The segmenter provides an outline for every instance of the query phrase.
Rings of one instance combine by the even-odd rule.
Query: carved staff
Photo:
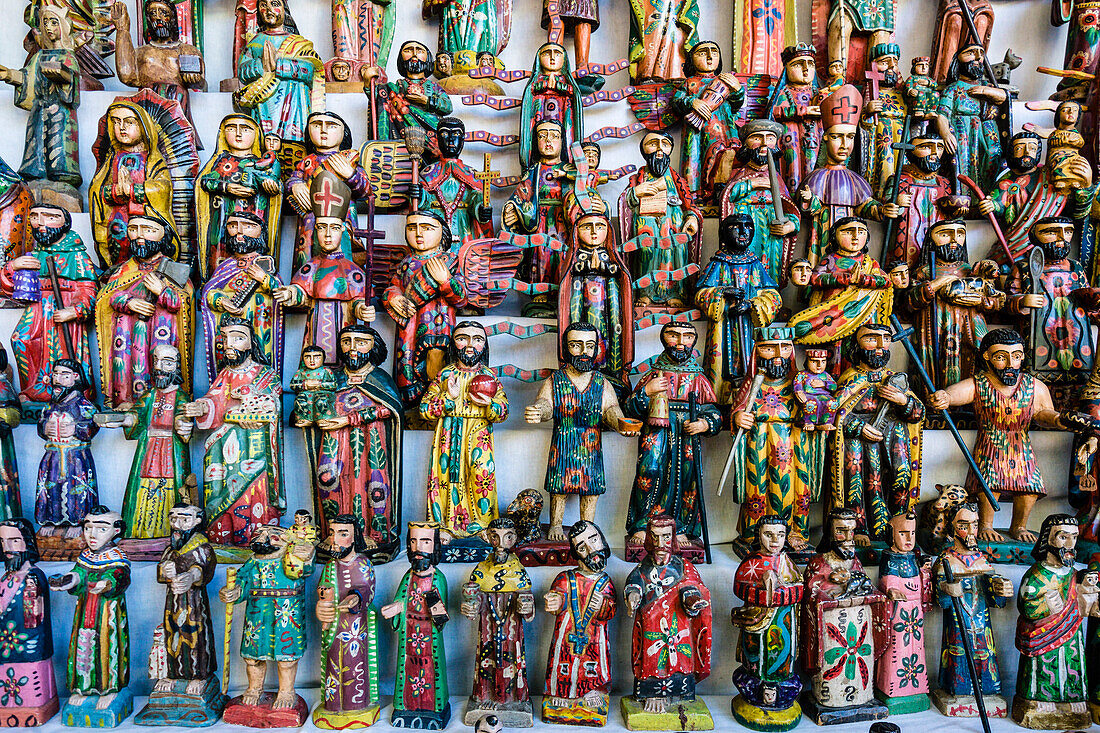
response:
[[[51,255],[46,258],[48,272],[55,303],[55,312],[65,307],[62,297],[55,257]],[[71,335],[68,329],[68,325],[64,323],[58,323],[57,325],[61,333],[68,357],[73,360],[79,360],[73,344]]]
[[[230,658],[233,610],[235,602],[226,603],[225,614],[223,652],[223,669],[222,692],[224,696],[228,691],[230,672]],[[231,590],[236,587],[237,567],[226,567],[226,588]]]
[[[782,202],[779,183],[779,176],[772,152],[770,147],[765,146],[766,157],[771,195],[775,221],[781,225],[787,224],[787,217],[782,207]]]
[[[982,724],[984,733],[991,733],[984,701],[981,680],[975,659],[970,637],[971,627],[966,621],[960,598],[951,596],[952,607],[959,630],[963,648],[969,671],[976,704]],[[945,582],[950,583],[955,583],[955,577],[948,558],[944,557],[942,566]],[[967,0],[960,0],[963,4]]]
[[[738,427],[733,439],[733,442],[723,469],[716,491],[717,495],[721,496],[734,459],[738,444],[744,434],[744,429]],[[752,404],[760,390],[765,377],[764,373],[758,372],[752,380],[745,404],[747,408],[751,408]]]
[[[1007,241],[999,224],[994,213],[990,212],[987,217],[992,227],[1010,266],[1016,266],[1016,259],[1008,245]],[[980,200],[988,198],[988,197],[973,179],[963,174],[958,174],[957,179],[972,191]]]
[[[981,489],[995,511],[999,509],[999,505],[983,474],[977,465],[973,457],[953,419],[947,410],[939,411],[961,451],[970,469],[975,475]],[[910,362],[916,369],[929,394],[935,393],[936,389],[916,349],[909,339],[913,330],[904,328],[894,313],[890,317],[891,324],[895,331],[891,338],[895,341],[900,341],[910,358]]]
[[[707,564],[711,564],[712,560],[705,502],[705,493],[703,489],[701,461],[701,454],[702,440],[701,436],[687,436],[688,440],[698,440],[700,446],[694,452],[693,464],[694,468],[697,500],[698,500],[705,559]],[[689,421],[694,422],[698,415],[698,408],[694,391],[689,394]]]
[[[890,147],[896,151],[895,168],[890,191],[890,203],[896,203],[900,193],[901,177],[904,153],[916,148],[910,142],[912,134],[911,127],[912,115],[908,114],[904,117],[902,132],[902,140],[896,143],[892,143]],[[900,217],[887,219],[884,232],[883,253],[887,252],[895,236],[895,231]]]
[[[1043,295],[1041,278],[1045,267],[1045,255],[1041,247],[1035,246],[1029,251],[1028,266],[1030,277],[1030,292],[1037,295]],[[1030,313],[1030,347],[1033,363],[1035,359],[1035,350],[1042,327],[1040,321],[1040,308],[1031,308]]]

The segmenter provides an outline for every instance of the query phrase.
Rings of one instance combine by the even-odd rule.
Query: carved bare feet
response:
[[[1002,534],[991,528],[980,528],[978,534],[979,541],[988,543],[995,542],[1004,542],[1005,538]]]
[[[261,690],[246,690],[242,697],[242,704],[249,706],[256,706],[259,702],[261,694]]]
[[[99,698],[96,704],[96,710],[103,710],[107,709],[116,697],[117,693],[110,693]]]
[[[1010,528],[1009,535],[1018,542],[1025,544],[1034,544],[1037,539],[1037,535],[1024,527],[1018,528]]]
[[[653,698],[647,698],[644,700],[643,707],[644,711],[648,713],[659,714],[664,713],[667,708],[667,702],[665,698],[655,697]]]
[[[686,547],[691,544],[691,540],[686,534],[677,534],[676,539],[678,546],[682,548]]]
[[[796,551],[801,551],[805,549],[809,546],[809,542],[800,536],[796,535],[790,535],[787,539],[787,543],[791,550]]]
[[[201,694],[206,684],[206,680],[197,679],[188,681],[186,688],[186,694],[196,696]]]
[[[862,534],[855,534],[855,542],[856,546],[861,547],[868,547],[872,544],[868,535]]]
[[[554,525],[548,528],[547,539],[551,542],[564,542],[567,538],[562,525]]]
[[[281,690],[277,693],[272,704],[272,710],[292,708],[296,702],[296,693],[292,690],[287,691]]]
[[[639,546],[643,545],[645,538],[645,530],[636,532],[628,538],[628,543],[630,545]]]
[[[167,692],[171,690],[172,686],[173,680],[165,678],[158,680],[154,686],[153,691],[156,692]]]

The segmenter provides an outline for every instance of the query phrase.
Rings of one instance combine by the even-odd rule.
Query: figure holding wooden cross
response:
[[[422,169],[420,183],[413,183],[408,191],[410,199],[419,201],[418,211],[432,211],[446,222],[454,239],[460,242],[492,236],[492,211],[488,193],[488,181],[483,173],[478,173],[459,158],[465,142],[465,126],[457,117],[446,117],[440,120],[437,130],[440,158]]]
[[[883,198],[898,166],[898,152],[892,144],[902,142],[904,131],[904,121],[908,112],[906,100],[900,86],[901,78],[898,66],[900,49],[896,43],[887,43],[874,46],[869,53],[869,69],[864,73],[870,87],[871,95],[864,107],[861,121],[863,154],[863,174],[877,197]]]

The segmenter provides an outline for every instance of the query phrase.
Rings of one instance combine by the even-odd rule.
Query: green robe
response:
[[[393,600],[403,605],[402,611],[390,620],[398,634],[396,675],[393,707],[395,711],[430,710],[440,714],[448,707],[449,701],[445,652],[442,625],[435,625],[423,603],[424,594],[409,590],[409,585],[414,577],[411,570],[404,575]],[[447,606],[447,582],[443,573],[435,568],[431,586],[438,592],[443,605]],[[430,626],[430,646],[418,642],[419,638],[428,636]],[[422,680],[431,686],[418,690],[418,680]],[[434,707],[428,708],[425,702],[431,698]]]
[[[129,681],[129,637],[125,592],[131,582],[130,563],[123,552],[112,545],[98,554],[86,549],[79,556],[71,572],[77,576],[79,582],[68,592],[77,597],[72,633],[69,647],[67,685],[71,692],[86,695],[104,695],[117,692],[126,687]],[[97,594],[89,593],[89,586],[103,581],[108,583],[107,590]]]
[[[1036,563],[1024,575],[1021,581],[1017,604],[1019,613],[1015,646],[1021,651],[1016,694],[1028,700],[1063,703],[1086,701],[1088,687],[1085,670],[1085,631],[1078,605],[1075,573],[1072,567],[1052,569],[1041,563]],[[1055,614],[1047,604],[1046,593],[1055,589],[1065,605]]]
[[[313,562],[303,563],[287,549],[281,557],[263,559],[252,557],[238,570],[237,579],[242,593],[237,603],[245,602],[245,620],[241,643],[241,655],[244,659],[257,660],[293,661],[302,658],[306,649],[305,608],[306,583],[313,571]]]
[[[146,539],[170,536],[171,530],[168,521],[169,512],[177,501],[185,498],[184,480],[190,472],[190,455],[187,445],[174,430],[175,417],[182,414],[182,406],[191,400],[182,389],[174,388],[170,390],[152,389],[144,393],[137,408],[135,425],[125,428],[126,438],[138,441],[125,493],[122,514],[126,524],[126,537]]]
[[[75,52],[64,49],[43,49],[32,55],[22,70],[23,82],[15,86],[15,105],[29,112],[23,160],[19,172],[25,180],[47,180],[63,182],[78,188],[82,182],[79,166],[79,160],[76,110],[80,102],[80,70]],[[71,74],[68,82],[59,82],[48,79],[41,71],[41,64],[45,61],[56,64]]]

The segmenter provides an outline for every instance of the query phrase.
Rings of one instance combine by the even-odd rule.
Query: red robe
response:
[[[611,652],[607,624],[615,613],[615,589],[610,577],[604,572],[594,579],[574,569],[558,574],[549,591],[559,593],[563,599],[563,607],[556,617],[546,674],[545,695],[558,698],[579,699],[595,689],[608,695],[611,690]],[[593,595],[603,600],[592,601]]]
[[[309,317],[306,323],[304,345],[316,345],[325,352],[324,364],[328,366],[338,365],[338,334],[342,327],[359,322],[354,313],[356,304],[369,298],[369,283],[366,274],[353,260],[338,253],[314,257],[305,263],[293,276],[290,286],[295,293],[290,305],[310,305]]]

